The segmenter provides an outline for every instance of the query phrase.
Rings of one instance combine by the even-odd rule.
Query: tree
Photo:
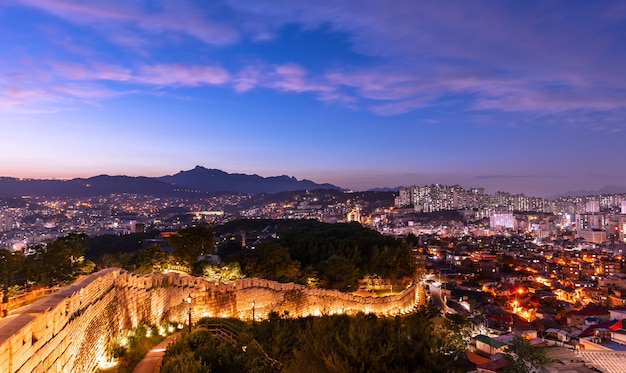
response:
[[[121,235],[113,234],[109,234],[92,237],[89,238],[86,242],[87,249],[85,253],[86,258],[96,261],[104,255],[108,254],[125,253],[131,254],[137,252],[142,249],[142,242],[147,239],[151,239],[159,236],[159,231],[153,230],[149,232],[134,233]]]
[[[507,347],[505,351],[506,353],[504,357],[507,360],[508,364],[505,370],[506,373],[529,373],[534,368],[538,368],[550,362],[550,359],[547,354],[544,346],[532,346],[527,339],[519,337],[515,337]]]
[[[292,259],[287,248],[278,243],[266,241],[260,244],[257,249],[248,251],[244,254],[238,257],[243,273],[247,276],[268,279],[280,282],[296,282],[301,283],[305,280],[301,277],[300,262]]]
[[[0,249],[0,288],[5,289],[12,285],[16,284],[16,274],[23,266],[24,260],[24,256],[19,252],[12,252],[6,249]]]
[[[216,281],[232,281],[238,279],[246,277],[242,274],[240,266],[238,262],[233,262],[223,265],[219,265],[216,263],[207,263],[203,265],[202,271],[203,277],[209,280]]]
[[[78,274],[87,274],[95,268],[93,262],[85,260],[84,255],[86,249],[85,242],[89,237],[85,234],[80,234],[72,233],[54,241],[50,242],[45,246],[39,245],[32,248],[33,253],[26,257],[25,268],[26,280],[46,285],[53,285],[74,280]]]
[[[417,246],[420,244],[420,240],[415,234],[411,233],[409,233],[405,238],[405,242],[409,245],[413,247]]]
[[[413,276],[415,272],[415,262],[412,256],[409,246],[404,244],[393,246],[383,246],[381,250],[378,246],[373,248],[372,256],[370,262],[370,270],[371,272],[379,275],[393,283],[403,276]]]
[[[351,261],[342,256],[333,255],[329,259],[324,261],[319,264],[318,269],[320,277],[326,284],[327,288],[345,291],[356,290],[358,285],[359,274],[358,270]]]
[[[168,262],[169,258],[168,254],[164,252],[160,245],[156,244],[152,244],[147,247],[139,251],[135,260],[135,272],[141,274],[145,274],[157,272],[161,272]]]
[[[243,250],[242,243],[236,240],[228,240],[220,244],[217,249],[218,254],[222,260],[228,261],[231,256],[240,254]]]
[[[99,257],[96,261],[98,268],[108,268],[115,267],[129,269],[133,270],[130,266],[131,260],[133,259],[131,254],[124,252],[119,252],[115,253],[106,253]]]
[[[470,320],[466,317],[457,313],[452,314],[448,314],[444,322],[444,327],[449,331],[450,331],[448,340],[450,346],[459,350],[463,349],[467,346],[470,341],[471,337],[471,324]]]
[[[188,265],[195,263],[200,255],[212,254],[214,249],[214,234],[211,228],[203,226],[196,226],[194,227],[186,228],[179,230],[176,234],[169,237],[169,242],[173,249],[173,254],[183,262]]]

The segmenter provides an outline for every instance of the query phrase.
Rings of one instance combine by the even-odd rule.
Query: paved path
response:
[[[133,373],[158,373],[160,369],[165,352],[168,345],[174,341],[180,336],[181,332],[177,332],[167,337],[155,347],[151,349],[141,362],[137,365],[133,371]]]

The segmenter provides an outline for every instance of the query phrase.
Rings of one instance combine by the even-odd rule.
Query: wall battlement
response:
[[[175,273],[139,275],[116,268],[103,270],[82,279],[25,307],[12,311],[7,318],[0,320],[0,372],[16,373],[73,372],[94,372],[106,356],[109,343],[119,332],[137,327],[141,324],[155,324],[163,320],[186,324],[190,312],[194,322],[203,317],[234,317],[246,320],[265,318],[272,311],[292,317],[360,312],[390,315],[410,312],[419,301],[419,288],[415,283],[399,294],[383,298],[359,297],[333,290],[313,289],[291,283],[284,284],[262,279],[251,278],[225,283]],[[190,306],[185,300],[189,295],[192,299]]]

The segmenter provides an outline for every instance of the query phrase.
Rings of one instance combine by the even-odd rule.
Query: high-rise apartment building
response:
[[[589,213],[599,213],[600,211],[600,201],[596,200],[590,200],[586,202],[586,212]]]
[[[512,213],[497,213],[491,215],[490,220],[490,228],[495,229],[515,229],[515,221]]]

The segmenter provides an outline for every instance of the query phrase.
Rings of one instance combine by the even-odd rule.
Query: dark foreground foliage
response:
[[[416,313],[401,317],[389,318],[360,314],[354,316],[340,315],[291,319],[271,313],[267,320],[243,328],[235,345],[217,340],[205,329],[198,329],[167,350],[162,370],[166,373],[181,372],[191,373],[208,372],[370,372],[462,372],[466,369],[457,362],[457,357],[465,344],[454,330],[465,327],[440,318],[434,309],[423,307]],[[261,350],[252,340],[252,336],[260,344]]]

